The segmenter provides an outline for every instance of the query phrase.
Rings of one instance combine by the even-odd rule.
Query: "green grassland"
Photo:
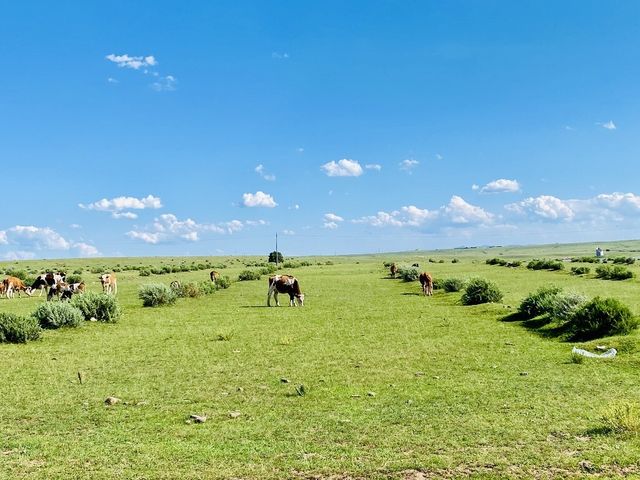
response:
[[[638,332],[628,336],[624,350],[613,360],[588,359],[579,365],[570,361],[573,343],[552,338],[525,322],[505,321],[525,295],[543,285],[554,284],[591,297],[598,295],[617,297],[640,315],[640,266],[629,266],[637,278],[623,281],[597,280],[594,275],[572,276],[568,270],[553,272],[485,265],[486,259],[498,256],[510,260],[592,255],[596,244],[501,247],[338,257],[304,258],[312,265],[285,271],[297,276],[306,295],[304,308],[266,308],[267,280],[235,282],[227,289],[196,299],[184,298],[171,307],[143,308],[136,292],[142,283],[208,280],[208,270],[141,277],[136,270],[118,272],[118,298],[125,312],[117,324],[88,323],[80,328],[46,331],[39,340],[23,345],[0,344],[0,478],[184,478],[423,478],[462,477],[557,478],[640,474],[640,438],[608,433],[602,428],[601,413],[613,401],[640,398]],[[459,293],[436,291],[433,297],[422,297],[419,284],[390,279],[384,261],[407,265],[417,262],[436,278],[481,276],[496,282],[505,295],[502,304],[461,306]],[[60,267],[69,272],[80,268],[90,291],[100,291],[98,276],[89,269],[182,263],[180,258],[119,258],[110,259],[3,262],[0,266],[37,271]],[[45,298],[0,299],[0,312],[31,313]],[[208,258],[227,267],[219,271],[235,280],[247,263],[265,261],[257,257]],[[640,241],[601,244],[609,256],[639,256]],[[187,423],[190,414],[207,415],[206,424]],[[619,336],[588,344],[619,345]],[[120,404],[105,406],[107,396],[120,397]],[[188,263],[207,260],[189,257]],[[304,396],[295,392],[304,384]]]

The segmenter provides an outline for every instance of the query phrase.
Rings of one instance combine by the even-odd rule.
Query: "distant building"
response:
[[[604,251],[599,247],[597,247],[595,253],[597,258],[601,258],[604,257]]]

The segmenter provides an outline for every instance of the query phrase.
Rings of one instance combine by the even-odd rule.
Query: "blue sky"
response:
[[[0,179],[6,201],[0,217],[0,259],[90,256],[264,254],[272,250],[276,231],[284,255],[359,253],[494,244],[515,244],[640,238],[640,189],[635,177],[640,139],[640,4],[636,2],[477,1],[173,2],[6,2],[0,8],[0,50],[4,67],[0,76]]]

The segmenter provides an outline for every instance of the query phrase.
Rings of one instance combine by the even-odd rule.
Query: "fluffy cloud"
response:
[[[478,190],[482,193],[509,193],[518,192],[520,189],[520,183],[516,180],[502,179],[498,179],[488,183],[482,187],[475,185],[471,186],[473,190]]]
[[[5,260],[25,260],[34,259],[36,255],[34,252],[17,250],[19,251],[10,251],[3,255],[1,258]]]
[[[328,222],[341,222],[345,219],[333,213],[328,213],[324,215],[324,220]]]
[[[242,204],[246,207],[260,207],[273,208],[277,206],[277,204],[274,200],[272,196],[268,194],[261,191],[259,191],[254,194],[250,193],[243,193],[243,200]]]
[[[295,231],[286,229],[283,231],[284,236],[285,235],[295,235]]]
[[[122,55],[108,54],[105,58],[110,61],[114,63],[121,68],[128,68],[136,70],[143,68],[153,67],[157,65],[157,61],[153,55],[145,56],[130,56],[127,54]]]
[[[177,80],[174,76],[170,75],[164,76],[159,76],[156,81],[151,84],[151,88],[157,92],[168,91],[174,91],[176,88]]]
[[[104,198],[98,201],[88,204],[78,204],[80,208],[87,210],[92,210],[106,212],[111,212],[113,218],[117,219],[122,218],[133,219],[137,218],[137,214],[130,212],[123,212],[123,210],[138,209],[138,210],[147,209],[158,209],[162,207],[161,199],[152,195],[148,195],[147,197],[141,198],[122,196],[111,199]]]
[[[268,181],[274,181],[276,180],[276,176],[272,174],[267,173],[263,165],[261,164],[260,164],[253,170],[264,179]]]
[[[373,170],[377,171],[381,171],[382,167],[380,164],[366,164],[365,167],[365,169]]]
[[[8,244],[8,240],[6,232],[0,230],[0,244]]]
[[[336,229],[338,228],[338,224],[334,222],[325,222],[323,226],[327,229]]]
[[[506,210],[522,215],[529,214],[549,220],[565,220],[570,221],[576,216],[570,204],[571,202],[564,201],[556,197],[548,195],[542,195],[537,197],[530,197],[520,202],[509,204],[505,206]]]
[[[442,209],[444,213],[450,220],[453,224],[485,224],[493,222],[494,215],[477,206],[472,205],[467,202],[460,196],[454,195],[447,206]]]
[[[99,256],[100,254],[99,250],[95,246],[81,242],[77,242],[73,246],[81,257],[88,257]]]
[[[219,234],[232,234],[242,230],[247,227],[268,225],[268,222],[261,220],[250,220],[243,222],[239,220],[233,220],[216,224],[210,223],[199,223],[192,219],[180,220],[175,214],[163,214],[156,218],[152,224],[143,229],[131,230],[125,234],[130,238],[142,241],[149,244],[155,244],[185,240],[193,242],[199,241],[202,235],[210,233]]]
[[[24,226],[18,225],[5,230],[4,235],[5,243],[47,250],[69,250],[72,244],[52,229],[48,227]]]
[[[409,172],[410,174],[412,170],[419,165],[419,161],[412,159],[406,159],[399,163],[400,169]]]
[[[337,162],[333,161],[329,162],[321,166],[321,169],[324,170],[328,177],[357,177],[363,174],[363,170],[358,161],[349,159],[342,159]]]
[[[620,193],[616,192],[611,194],[601,194],[595,197],[594,202],[609,209],[614,209],[627,210],[635,212],[640,212],[640,196],[630,193]]]
[[[617,128],[613,121],[610,120],[610,121],[603,123],[597,123],[603,128],[609,130],[616,130]]]

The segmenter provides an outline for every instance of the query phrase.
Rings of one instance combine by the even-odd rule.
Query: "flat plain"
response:
[[[633,401],[640,396],[638,333],[580,344],[551,337],[525,321],[506,321],[527,294],[550,283],[584,295],[616,297],[640,315],[638,265],[629,266],[637,278],[617,282],[569,274],[569,269],[553,272],[487,265],[484,260],[495,257],[516,260],[594,255],[595,243],[530,247],[500,247],[328,257],[296,258],[311,265],[279,271],[296,275],[306,296],[303,308],[290,308],[281,295],[281,308],[266,308],[267,279],[237,282],[238,273],[266,257],[152,258],[83,259],[0,263],[0,269],[17,268],[39,273],[48,269],[81,270],[90,291],[100,291],[97,270],[111,271],[129,265],[171,265],[209,260],[226,267],[218,270],[233,281],[229,288],[204,297],[179,299],[172,307],[144,308],[136,295],[141,284],[208,280],[208,270],[141,277],[136,270],[118,271],[118,298],[124,313],[118,324],[87,323],[80,328],[46,331],[39,340],[25,344],[0,344],[0,478],[256,478],[421,478],[460,477],[561,478],[594,475],[605,477],[640,474],[640,441],[636,436],[607,433],[602,427],[602,411],[614,401]],[[483,277],[496,282],[505,296],[500,304],[461,306],[459,293],[436,291],[433,297],[422,297],[419,283],[390,278],[385,261],[409,266],[416,262],[437,279]],[[570,352],[574,344],[591,348],[597,345],[624,346],[616,359],[573,362]],[[45,297],[0,299],[0,312],[31,313]],[[640,241],[601,244],[608,256],[639,256]],[[189,423],[190,414],[208,416],[204,424]],[[122,399],[109,407],[103,402],[108,395]]]

